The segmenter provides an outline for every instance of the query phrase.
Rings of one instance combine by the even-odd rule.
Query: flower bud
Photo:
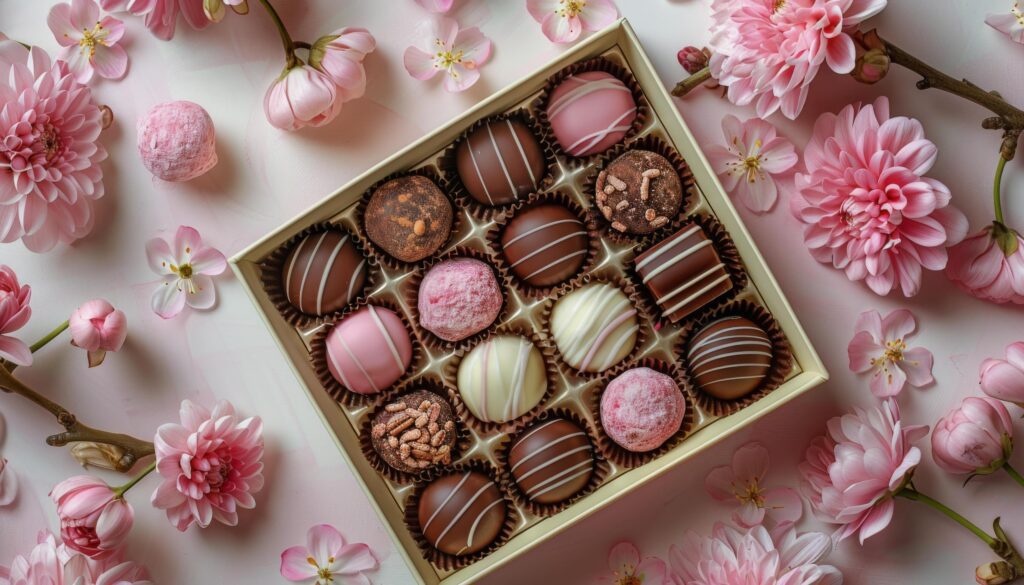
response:
[[[99,479],[87,476],[76,476],[63,481],[53,488],[50,495],[57,507],[57,513],[60,520],[62,540],[67,547],[94,559],[106,559],[114,556],[125,541],[132,527],[134,514],[132,507],[109,486]]]
[[[127,335],[127,321],[123,312],[114,308],[110,303],[102,299],[96,299],[87,302],[76,309],[69,319],[69,328],[72,338],[72,344],[87,351],[89,367],[95,367],[103,362],[106,352],[120,350]]]
[[[997,561],[979,565],[976,569],[976,582],[980,585],[1003,585],[1012,581],[1016,578],[1016,571],[1007,561]]]
[[[935,462],[947,472],[957,474],[990,474],[1002,468],[1012,453],[1012,420],[1005,406],[996,399],[988,397],[968,397],[955,409],[937,422],[932,434],[932,452]]]
[[[690,74],[692,75],[708,66],[710,56],[710,52],[706,48],[702,49],[692,46],[687,46],[677,52],[677,59],[682,67]]]
[[[124,449],[118,446],[102,443],[83,441],[72,443],[69,450],[72,456],[85,468],[92,466],[98,468],[118,471],[120,462],[125,455]]]
[[[873,49],[866,52],[858,57],[852,75],[855,79],[863,83],[870,84],[876,83],[886,76],[891,62],[887,52],[883,49]]]
[[[1014,403],[1024,407],[1024,342],[1015,342],[1006,347],[1005,359],[993,358],[984,360],[980,367],[980,386],[983,392],[995,399]]]

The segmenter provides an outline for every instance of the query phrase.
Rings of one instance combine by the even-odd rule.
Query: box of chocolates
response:
[[[232,259],[233,266],[397,544],[422,584],[471,583],[572,526],[576,520],[616,502],[640,484],[683,464],[696,453],[825,380],[828,374],[625,20],[619,22],[367,172]]]

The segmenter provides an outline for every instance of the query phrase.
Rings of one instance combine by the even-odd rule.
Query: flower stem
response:
[[[676,84],[671,93],[674,96],[680,97],[684,96],[692,90],[700,86],[711,78],[710,67],[705,67]]]
[[[30,346],[30,351],[34,353],[46,345],[69,327],[69,321],[66,320],[45,336]]]
[[[939,511],[969,530],[990,547],[992,547],[997,544],[996,539],[955,511],[938,501],[920,492],[913,488],[907,487],[897,493],[896,495],[910,500],[922,502]]]
[[[993,190],[993,201],[995,213],[995,220],[1001,224],[1005,224],[1001,200],[1001,182],[1007,160],[1006,158],[1000,155],[995,175]]]
[[[1014,468],[1008,463],[1004,463],[1003,468],[1007,474],[1011,476],[1014,480],[1022,486],[1024,486],[1024,476]]]
[[[114,489],[114,495],[115,499],[122,498],[125,492],[126,492],[138,483],[145,477],[156,469],[156,461],[152,462],[137,475],[125,484]]]
[[[277,28],[285,51],[286,59],[286,70],[296,66],[298,60],[295,54],[295,45],[280,16],[268,0],[259,0],[260,4],[264,7]]]

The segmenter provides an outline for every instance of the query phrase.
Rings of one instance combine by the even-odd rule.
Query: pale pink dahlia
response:
[[[145,16],[144,23],[154,36],[163,40],[169,40],[174,37],[179,11],[190,26],[197,30],[202,30],[211,22],[204,9],[204,0],[99,0],[103,9],[110,12],[126,12],[138,16]]]
[[[217,403],[212,412],[185,399],[180,408],[181,424],[168,423],[159,427],[155,440],[157,469],[164,481],[153,493],[150,501],[155,507],[166,510],[168,520],[182,532],[195,522],[204,529],[214,520],[230,526],[237,525],[237,508],[252,509],[255,505],[253,494],[261,490],[264,483],[262,458],[264,450],[262,421],[258,416],[240,420],[229,402],[223,400]]]
[[[857,57],[851,34],[861,22],[885,9],[888,0],[712,0],[711,74],[718,82],[728,88],[727,96],[734,104],[743,105],[754,103],[758,116],[763,118],[780,109],[787,118],[795,119],[804,105],[810,85],[823,63],[839,74],[851,73]]]
[[[47,54],[37,47],[27,50],[16,41],[0,40],[0,137],[0,242],[6,243],[21,239],[27,248],[35,252],[47,252],[61,242],[69,243],[88,234],[94,225],[94,201],[104,195],[103,172],[99,163],[107,158],[107,151],[97,142],[102,126],[100,109],[93,101],[89,88],[76,81],[65,61],[52,62]]]
[[[151,585],[145,567],[130,561],[124,561],[120,554],[101,560],[91,559],[68,548],[47,531],[41,531],[37,538],[37,544],[29,554],[15,556],[9,567],[0,565],[0,585]]]
[[[843,270],[850,280],[864,280],[876,294],[885,295],[898,288],[909,298],[920,290],[922,269],[941,270],[947,265],[947,248],[963,239],[967,229],[967,220],[961,212],[950,204],[951,196],[947,187],[939,181],[924,176],[936,161],[937,147],[925,137],[920,121],[904,117],[890,118],[888,98],[880,97],[871,105],[850,104],[837,115],[826,112],[816,121],[813,135],[804,152],[806,174],[798,173],[795,178],[797,194],[791,201],[792,212],[804,225],[804,241],[817,260]]]

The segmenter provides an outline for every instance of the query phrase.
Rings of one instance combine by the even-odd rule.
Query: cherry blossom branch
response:
[[[684,96],[692,90],[700,86],[711,79],[710,67],[704,67],[676,84],[670,93],[674,96],[680,97]]]

